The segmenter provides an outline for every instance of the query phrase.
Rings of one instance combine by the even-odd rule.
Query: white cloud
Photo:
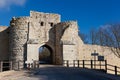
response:
[[[26,0],[0,0],[0,8],[10,8],[11,5],[23,6],[25,4]]]

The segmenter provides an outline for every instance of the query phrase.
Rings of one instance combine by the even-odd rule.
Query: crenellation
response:
[[[41,22],[43,22],[47,24],[50,22],[56,23],[55,24],[60,22],[60,15],[59,14],[47,13],[40,12],[30,11],[30,17],[33,19],[37,20]]]

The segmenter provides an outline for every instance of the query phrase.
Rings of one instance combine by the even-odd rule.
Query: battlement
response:
[[[68,25],[72,24],[70,25],[74,24],[77,24],[77,21],[71,21],[73,20],[69,21],[66,21],[58,23],[58,25],[70,24]]]
[[[0,26],[0,32],[6,30],[8,27],[9,26]]]
[[[30,16],[36,16],[34,15],[38,16],[42,15],[51,16],[59,16],[60,18],[60,15],[55,13],[47,13],[34,11],[30,11]]]
[[[49,13],[38,12],[34,11],[30,11],[30,17],[35,19],[39,19],[40,21],[47,22],[59,23],[61,20],[61,16],[59,14]]]
[[[4,26],[0,25],[0,29],[2,27],[3,28],[7,28],[9,26]]]
[[[12,17],[12,20],[10,21],[21,21],[19,20],[23,21],[27,19],[28,21],[30,17],[28,16],[22,16],[20,17]]]
[[[77,21],[64,21],[66,22],[61,22],[55,25],[56,27],[60,27],[67,28],[68,27],[75,30],[76,31],[78,31],[78,25]]]
[[[30,11],[30,16],[14,17],[13,17],[11,21],[10,22],[10,26],[17,25],[15,24],[19,25],[27,23],[28,25],[28,22],[37,22],[34,24],[39,23],[37,24],[41,23],[41,25],[44,24],[48,24],[53,25],[58,23],[62,20],[60,20],[60,15],[58,14],[50,13],[46,13],[34,11]]]

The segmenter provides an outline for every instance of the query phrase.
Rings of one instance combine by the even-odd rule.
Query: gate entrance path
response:
[[[33,70],[29,71],[17,71],[12,74],[11,72],[9,75],[10,76],[5,75],[2,77],[0,77],[0,80],[120,80],[120,76],[118,76],[107,74],[93,70],[86,69],[80,68],[71,68],[71,67],[69,68],[61,66],[51,65],[40,65],[40,68],[38,69]],[[0,74],[1,76],[1,72]]]

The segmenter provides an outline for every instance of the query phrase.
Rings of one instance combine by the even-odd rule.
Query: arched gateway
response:
[[[39,50],[39,60],[40,64],[53,64],[53,51],[48,45],[44,45],[40,47]]]
[[[78,41],[82,43],[82,42],[79,38],[78,33],[78,29],[77,22],[75,21],[64,22],[60,22],[60,16],[59,14],[55,14],[38,12],[31,11],[30,14],[30,16],[26,17],[13,18],[10,23],[9,32],[9,48],[10,46],[9,52],[11,56],[10,55],[10,60],[14,61],[13,62],[14,69],[18,66],[17,61],[21,61],[20,64],[20,68],[23,68],[25,63],[32,63],[35,61],[40,61],[40,63],[58,64],[61,65],[63,62],[63,60],[74,60],[78,59],[77,48],[79,47],[75,44],[78,44]]]

